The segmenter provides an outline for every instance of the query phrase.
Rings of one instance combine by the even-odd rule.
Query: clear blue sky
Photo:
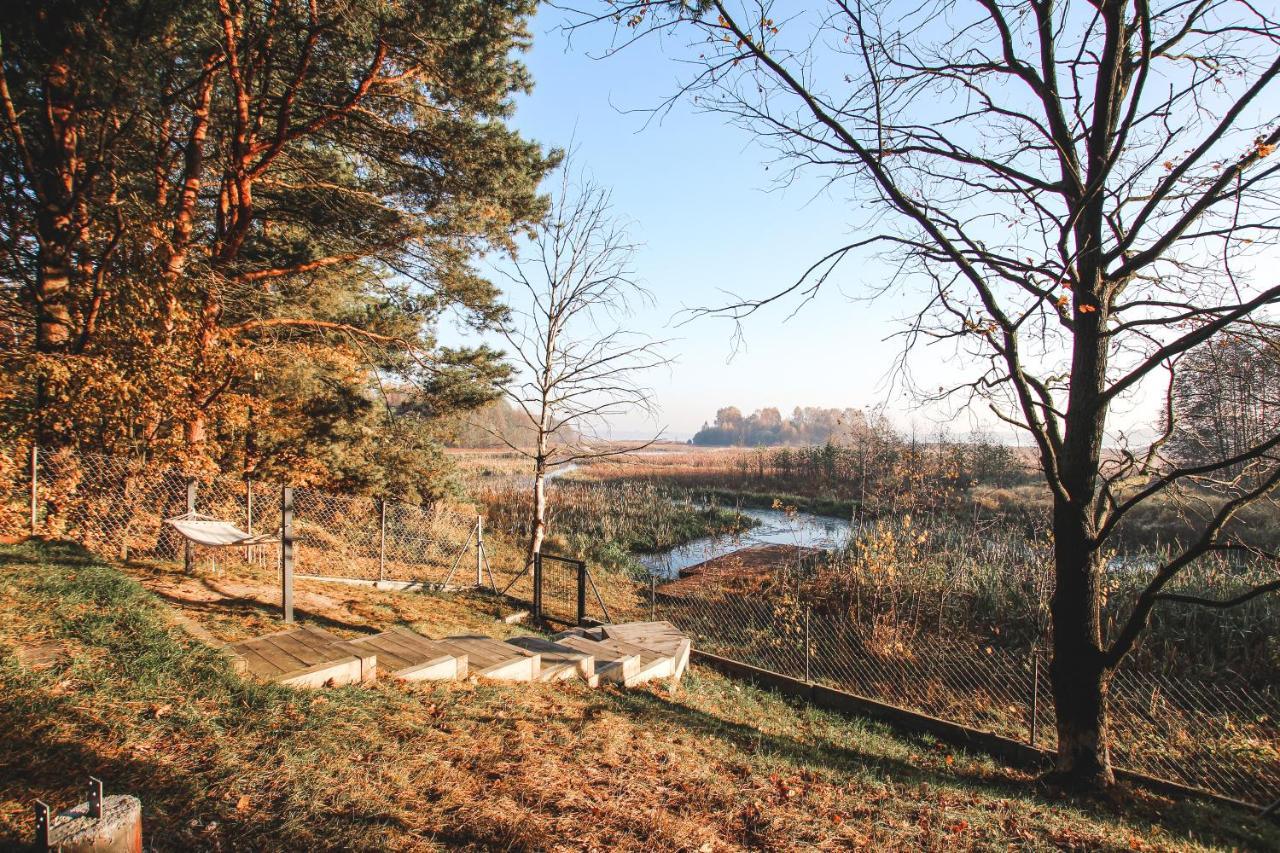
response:
[[[887,404],[887,415],[904,428],[913,422],[925,435],[937,429],[938,413],[912,411],[912,400],[888,389],[886,379],[899,346],[887,337],[901,326],[895,321],[919,303],[883,300],[871,305],[849,300],[865,286],[855,266],[837,275],[817,298],[784,323],[797,301],[772,306],[744,323],[745,349],[732,356],[732,322],[709,317],[678,326],[671,321],[682,309],[722,305],[728,291],[753,298],[773,293],[793,281],[806,267],[849,236],[849,214],[843,200],[802,182],[780,191],[773,186],[768,153],[752,145],[748,134],[713,115],[696,113],[684,102],[660,120],[629,111],[655,106],[674,91],[681,68],[651,39],[608,59],[596,59],[610,33],[608,26],[577,32],[570,44],[559,28],[565,13],[545,6],[532,23],[534,47],[524,58],[536,82],[532,95],[519,98],[515,125],[527,136],[549,146],[575,146],[576,163],[613,190],[616,210],[634,222],[633,235],[643,244],[636,261],[641,280],[653,292],[658,305],[637,317],[635,327],[658,337],[678,337],[672,348],[678,365],[653,377],[663,425],[672,438],[687,438],[722,405],[736,405],[745,412],[776,405],[786,414],[795,406],[861,407]],[[650,428],[640,415],[615,423],[615,436],[634,436]],[[941,371],[949,353],[939,352],[921,362],[926,372]],[[949,424],[954,432],[967,433],[971,425],[964,419]],[[444,339],[455,344],[460,338],[445,331]]]

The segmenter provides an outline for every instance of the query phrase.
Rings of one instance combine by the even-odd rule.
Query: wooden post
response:
[[[197,484],[195,479],[189,479],[186,488],[186,511],[189,516],[196,513],[197,491]],[[194,571],[194,546],[190,540],[184,538],[184,571],[189,574]]]
[[[281,602],[283,622],[292,624],[294,620],[293,605],[294,542],[293,519],[294,512],[293,499],[293,489],[283,485],[281,495],[281,523],[280,568],[282,597]]]
[[[38,462],[39,450],[38,445],[33,443],[30,452],[30,528],[32,535],[36,535],[38,523]]]
[[[484,552],[483,535],[483,516],[478,514],[476,527],[477,535],[476,560],[476,588],[483,587],[483,556]]]
[[[577,624],[582,625],[586,619],[586,595],[587,565],[585,560],[578,560],[577,565],[578,570],[577,577]]]
[[[379,582],[385,581],[386,541],[386,503],[385,499],[380,499],[379,506],[380,520],[379,543]]]

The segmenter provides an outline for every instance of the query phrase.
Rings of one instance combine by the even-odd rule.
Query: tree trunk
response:
[[[1082,300],[1086,304],[1104,303],[1103,311],[1081,312],[1076,320],[1071,380],[1060,473],[1063,494],[1055,495],[1053,514],[1055,561],[1055,591],[1051,601],[1053,655],[1051,673],[1058,732],[1057,774],[1062,782],[1075,787],[1096,790],[1114,783],[1108,748],[1107,713],[1108,668],[1105,661],[1101,619],[1103,560],[1098,549],[1097,486],[1106,415],[1103,393],[1106,383],[1105,302],[1092,296]],[[1101,292],[1101,285],[1094,284],[1093,293]]]
[[[533,489],[533,502],[529,544],[526,565],[531,565],[536,555],[540,553],[545,536],[546,522],[546,459],[540,455],[536,460]]]
[[[1108,786],[1114,782],[1109,753],[1107,700],[1109,677],[1101,644],[1101,561],[1070,507],[1055,510],[1055,553],[1056,589],[1051,602],[1053,626],[1053,654],[1051,678],[1056,710],[1058,743],[1056,776],[1074,787],[1095,789]]]

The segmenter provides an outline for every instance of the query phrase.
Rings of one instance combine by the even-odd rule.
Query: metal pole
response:
[[[803,639],[804,657],[804,678],[807,683],[812,683],[811,672],[811,632],[810,628],[811,616],[811,609],[807,604],[804,611],[804,635]]]
[[[247,532],[251,537],[253,534],[253,491],[251,478],[246,478],[246,502],[247,524]],[[248,546],[245,551],[246,562],[252,563],[254,558],[254,546]]]
[[[542,581],[543,577],[541,553],[535,553],[534,558],[533,572],[534,576],[533,581],[533,617],[535,621],[540,621],[542,616]]]
[[[386,549],[386,500],[381,498],[379,503],[380,517],[379,548],[379,582],[385,581]]]
[[[189,479],[186,488],[187,515],[194,515],[196,511],[197,491],[196,479]],[[184,539],[184,571],[192,574],[194,567],[194,554],[193,545],[190,540]]]
[[[1037,741],[1038,717],[1038,690],[1039,684],[1040,662],[1038,653],[1033,646],[1033,676],[1031,710],[1030,735],[1030,745],[1035,746]]]
[[[656,578],[652,571],[649,571],[650,603],[650,621],[656,621]]]
[[[577,624],[582,625],[586,619],[586,593],[587,565],[585,561],[579,560],[577,566],[578,570],[577,579]]]
[[[476,527],[477,535],[476,558],[476,585],[478,588],[483,586],[483,555],[484,551],[483,536],[483,516],[478,515]]]
[[[30,453],[30,527],[32,535],[36,534],[38,523],[38,462],[39,450],[38,445],[33,443]]]
[[[281,522],[280,567],[282,596],[281,600],[282,614],[285,623],[294,623],[293,605],[294,538],[293,523],[294,509],[292,488],[283,485],[281,495]]]

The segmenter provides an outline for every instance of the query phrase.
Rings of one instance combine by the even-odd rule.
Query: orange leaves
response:
[[[1098,310],[1097,306],[1085,303],[1083,303],[1076,307],[1078,311],[1083,314],[1093,313]]]

